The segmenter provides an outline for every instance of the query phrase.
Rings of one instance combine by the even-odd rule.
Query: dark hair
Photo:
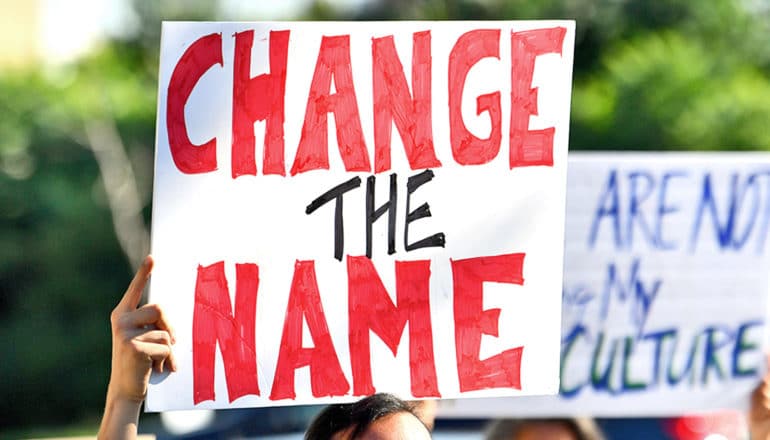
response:
[[[597,424],[590,418],[579,418],[557,418],[535,419],[499,419],[494,421],[486,428],[485,439],[490,440],[507,440],[516,437],[528,424],[559,424],[566,428],[579,440],[604,440],[604,436]]]
[[[353,427],[350,438],[354,439],[364,433],[371,424],[379,419],[393,414],[405,412],[413,415],[417,418],[412,405],[390,394],[380,393],[362,399],[354,403],[346,404],[333,404],[328,406],[319,413],[311,423],[305,434],[305,440],[328,440],[336,433]]]

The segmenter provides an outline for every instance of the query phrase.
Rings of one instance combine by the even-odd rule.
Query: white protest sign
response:
[[[569,161],[565,251],[560,395],[514,399],[478,399],[442,402],[441,415],[463,417],[588,415],[601,416],[662,416],[718,409],[744,409],[764,369],[766,303],[770,284],[770,254],[768,248],[770,221],[770,154],[689,153],[605,154],[572,154]]]
[[[391,392],[405,398],[488,396],[555,393],[558,389],[559,334],[566,162],[574,37],[573,21],[547,22],[211,23],[163,23],[159,86],[152,250],[156,263],[151,282],[151,301],[161,304],[178,334],[174,352],[180,366],[176,374],[153,378],[147,401],[148,410],[266,406],[351,401],[376,392]]]

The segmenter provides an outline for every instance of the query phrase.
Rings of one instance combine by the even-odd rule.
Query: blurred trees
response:
[[[101,137],[97,123],[118,131],[125,158],[130,158],[139,179],[129,183],[141,182],[141,197],[136,214],[142,219],[142,205],[148,204],[151,185],[155,76],[141,67],[142,52],[117,42],[76,65],[47,70],[5,73],[0,80],[0,171],[0,285],[0,338],[5,348],[0,368],[0,425],[8,426],[46,421],[71,421],[97,410],[103,397],[109,370],[109,311],[123,290],[131,272],[118,243],[99,164],[95,159],[92,138]],[[115,165],[119,169],[130,165],[124,161]],[[128,188],[112,188],[125,192]]]
[[[96,419],[101,411],[109,373],[110,343],[109,313],[120,298],[133,272],[131,267],[149,251],[147,231],[151,195],[160,20],[161,16],[191,19],[211,17],[211,11],[200,7],[186,12],[176,3],[169,3],[169,10],[157,8],[154,2],[139,2],[138,12],[144,21],[142,32],[127,40],[109,42],[91,55],[68,66],[46,66],[0,73],[0,274],[0,340],[5,351],[0,366],[0,427],[72,422],[86,418]]]
[[[149,222],[160,19],[217,19],[221,11],[209,1],[176,2],[136,2],[135,9],[141,19],[140,32],[127,39],[111,42],[92,55],[72,65],[0,73],[0,340],[5,351],[0,367],[0,426],[66,422],[99,415],[109,372],[110,343],[108,315],[132,274],[129,262],[146,251],[145,229]],[[352,13],[343,13],[320,1],[306,10],[303,19],[467,19],[495,20],[569,18],[578,20],[572,110],[571,149],[767,149],[770,145],[770,65],[770,3],[766,0],[713,0],[709,2],[678,0],[474,0],[382,0]],[[240,20],[256,20],[270,17],[236,17]]]

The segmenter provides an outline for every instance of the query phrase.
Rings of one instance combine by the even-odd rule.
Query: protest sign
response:
[[[770,224],[770,154],[651,153],[647,154],[571,154],[569,162],[566,223],[560,396],[444,402],[440,415],[463,417],[589,415],[602,416],[662,416],[718,409],[744,409],[764,370],[766,304],[770,283],[770,256],[767,243]]]
[[[351,401],[376,392],[391,392],[405,398],[484,396],[555,393],[558,387],[559,332],[565,184],[574,23],[569,21],[535,22],[233,23],[164,23],[162,36],[152,237],[152,251],[156,261],[149,298],[163,307],[178,334],[174,352],[180,366],[176,374],[153,377],[147,401],[148,410],[265,406]]]

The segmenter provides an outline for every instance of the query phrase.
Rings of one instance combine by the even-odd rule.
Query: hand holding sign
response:
[[[113,311],[111,315],[113,342],[110,391],[116,393],[115,397],[141,402],[146,395],[151,368],[161,373],[165,366],[172,371],[176,371],[176,365],[170,345],[174,343],[173,331],[167,321],[160,307],[155,304],[148,304],[137,308],[142,292],[153,266],[153,259],[148,256],[135,276],[120,302]]]
[[[140,407],[146,396],[151,371],[153,367],[159,372],[163,371],[165,365],[171,371],[176,371],[176,362],[169,346],[175,342],[173,331],[159,306],[150,304],[137,308],[142,296],[142,292],[152,270],[153,260],[148,255],[134,277],[121,300],[111,314],[111,324],[113,341],[111,374],[104,414],[100,428],[98,438],[135,438],[136,434]]]

